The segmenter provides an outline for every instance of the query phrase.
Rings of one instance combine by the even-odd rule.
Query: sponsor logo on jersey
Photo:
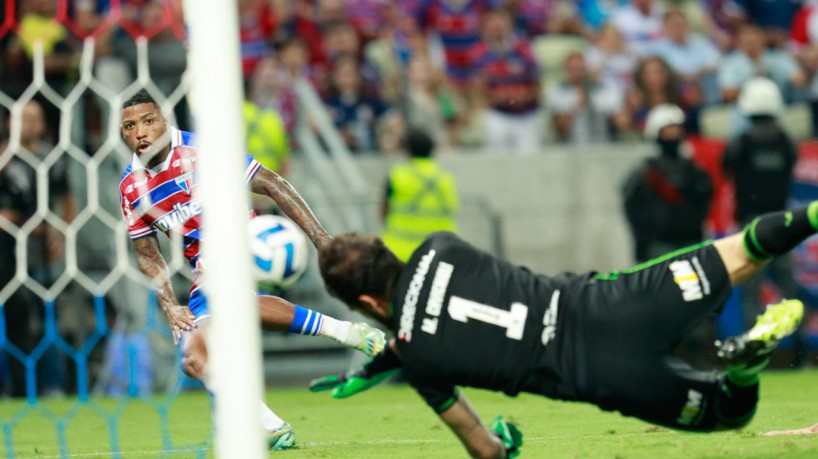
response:
[[[192,187],[192,173],[188,172],[176,178],[175,177],[175,182],[181,189],[189,194]]]
[[[129,184],[126,188],[125,192],[127,193],[131,193],[134,189],[134,188],[138,188],[147,184],[148,180],[146,177],[145,179],[132,183],[134,184]]]
[[[424,283],[432,261],[436,253],[435,250],[431,250],[423,255],[411,280],[404,299],[399,325],[398,338],[406,342],[411,342],[412,334],[416,312],[418,298]]]
[[[669,268],[674,276],[673,279],[681,291],[683,299],[687,302],[699,300],[703,298],[705,294],[710,294],[710,289],[709,282],[705,276],[700,264],[698,258],[694,257],[693,262],[698,269],[694,270],[693,266],[689,260],[678,260],[669,264]]]
[[[689,389],[688,394],[688,399],[679,416],[676,421],[680,424],[689,426],[698,418],[702,409],[703,399],[703,394],[697,390]]]
[[[179,203],[174,204],[172,211],[164,215],[153,223],[154,227],[161,231],[166,232],[184,223],[192,217],[200,214],[202,210],[201,205],[194,201],[192,201],[186,205],[183,205]]]
[[[437,332],[438,320],[442,309],[446,291],[454,269],[453,265],[441,261],[437,266],[425,310],[426,314],[432,317],[424,317],[421,327],[422,331],[433,335]]]

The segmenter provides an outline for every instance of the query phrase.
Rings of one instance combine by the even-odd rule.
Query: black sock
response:
[[[750,258],[756,261],[767,261],[774,257],[787,253],[806,239],[818,231],[818,201],[814,201],[807,206],[793,210],[766,214],[756,218],[744,229],[744,247]]]
[[[742,386],[734,384],[728,377],[722,378],[721,393],[717,396],[715,410],[720,423],[728,427],[740,427],[746,424],[752,418],[755,413],[758,400],[759,385],[756,383],[749,386]]]

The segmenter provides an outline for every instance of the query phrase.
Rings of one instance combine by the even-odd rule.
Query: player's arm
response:
[[[195,317],[187,306],[177,304],[177,301],[172,289],[168,268],[159,248],[158,237],[154,234],[132,240],[138,265],[141,271],[150,279],[153,284],[158,303],[166,315],[173,334],[174,343],[178,343],[183,330],[190,330],[195,327]]]
[[[514,458],[519,455],[519,449],[523,443],[522,434],[514,424],[505,421],[502,417],[498,417],[493,420],[489,429],[484,425],[464,395],[457,390],[454,386],[441,381],[433,375],[419,375],[407,370],[407,377],[419,394],[450,428],[464,445],[472,457],[481,458]]]
[[[287,216],[300,226],[316,247],[320,247],[323,242],[330,239],[329,235],[319,222],[304,200],[292,186],[281,176],[262,165],[259,170],[253,177],[250,183],[250,187],[252,192],[269,196]]]
[[[454,402],[444,411],[438,413],[440,417],[456,435],[467,449],[471,457],[480,458],[507,458],[506,450],[500,438],[491,433],[481,421],[463,394],[456,394]]]

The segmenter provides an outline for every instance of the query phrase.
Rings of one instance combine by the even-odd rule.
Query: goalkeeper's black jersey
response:
[[[474,248],[451,233],[433,233],[413,254],[397,283],[391,299],[398,347],[407,377],[434,408],[442,409],[453,393],[455,386],[470,386],[502,391],[510,395],[523,391],[564,399],[576,399],[577,353],[574,299],[590,277],[567,274],[551,277],[536,275],[525,268],[517,267]]]

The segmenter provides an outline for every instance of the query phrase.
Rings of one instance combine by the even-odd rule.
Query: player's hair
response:
[[[122,109],[132,106],[142,104],[149,103],[153,104],[158,107],[159,105],[153,97],[149,94],[147,90],[141,89],[123,103]]]
[[[373,236],[363,236],[353,233],[346,233],[335,237],[319,249],[319,265],[328,292],[354,309],[359,303],[359,296],[363,294],[389,298],[394,284],[405,265],[386,247],[381,239]]]
[[[430,157],[434,149],[434,142],[430,135],[426,131],[416,128],[412,128],[408,130],[403,139],[403,146],[412,157],[422,158],[426,158]]]

